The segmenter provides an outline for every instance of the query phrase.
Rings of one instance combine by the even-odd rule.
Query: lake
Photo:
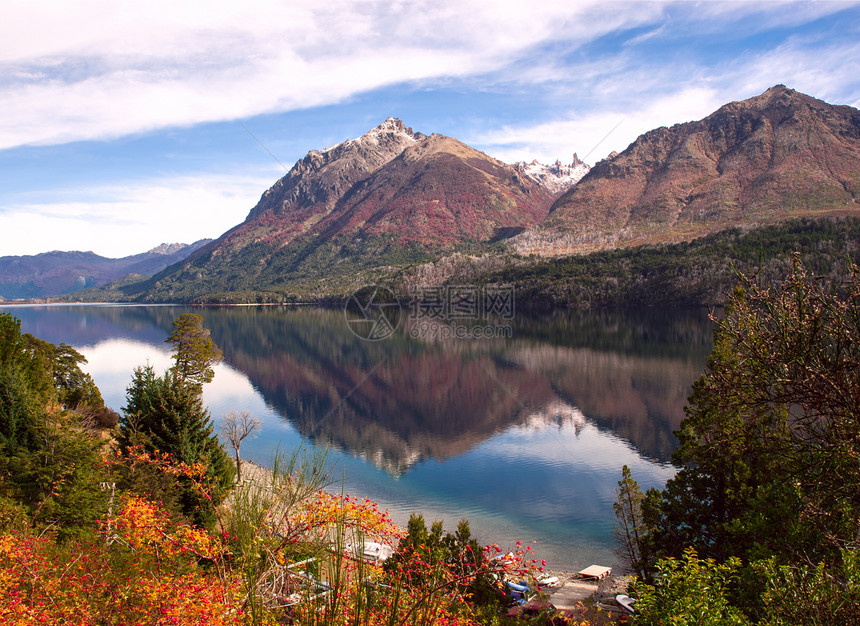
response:
[[[83,368],[93,376],[107,404],[120,412],[134,367],[150,363],[160,372],[171,365],[168,337],[173,319],[185,312],[200,313],[224,355],[213,382],[205,387],[204,398],[216,422],[229,410],[248,410],[263,421],[260,435],[243,443],[242,456],[266,465],[276,447],[288,452],[300,446],[327,446],[338,490],[377,501],[404,525],[411,512],[422,512],[428,522],[441,519],[450,531],[465,517],[479,541],[509,548],[520,539],[553,569],[578,570],[594,563],[623,569],[614,547],[612,504],[623,464],[629,465],[641,488],[660,487],[675,473],[669,462],[691,383],[702,373],[713,342],[707,312],[648,309],[623,311],[561,311],[535,318],[503,307],[492,317],[455,324],[451,318],[420,321],[419,310],[404,311],[389,327],[363,327],[350,312],[299,307],[213,307],[94,305],[0,306],[22,320],[22,329],[50,342],[71,344],[89,360]]]

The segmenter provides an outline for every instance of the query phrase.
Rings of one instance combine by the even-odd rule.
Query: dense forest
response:
[[[764,283],[781,280],[791,272],[793,254],[798,254],[806,267],[820,276],[843,276],[851,264],[860,261],[860,218],[814,220],[806,219],[746,231],[731,229],[679,244],[641,246],[552,259],[527,258],[510,260],[505,264],[487,271],[484,266],[488,261],[466,261],[447,269],[444,280],[449,283],[506,284],[515,286],[518,308],[549,309],[561,307],[678,306],[682,307],[720,305],[726,303],[737,280],[737,272],[754,277]],[[427,279],[425,270],[424,276],[408,275],[403,278],[404,284],[415,284]]]
[[[860,624],[860,403],[860,274],[855,264],[842,282],[815,276],[797,260],[789,276],[778,287],[742,279],[715,331],[715,346],[704,375],[696,382],[678,435],[680,446],[672,458],[679,471],[663,489],[641,493],[630,470],[624,467],[616,510],[619,532],[627,557],[641,578],[638,624]]]
[[[790,271],[792,254],[799,253],[807,268],[821,275],[834,276],[844,272],[848,263],[860,261],[860,218],[825,218],[796,220],[750,230],[730,229],[678,244],[648,245],[561,257],[522,256],[508,252],[503,242],[462,244],[450,255],[436,258],[417,246],[398,247],[384,239],[287,247],[273,255],[267,244],[254,244],[245,255],[251,265],[241,272],[206,272],[208,255],[195,257],[181,274],[167,272],[151,277],[127,277],[101,288],[80,291],[64,299],[71,301],[103,301],[225,303],[315,302],[341,304],[355,289],[368,284],[386,284],[404,299],[416,290],[431,286],[463,284],[478,285],[502,284],[515,287],[519,308],[535,309],[643,306],[707,306],[726,303],[739,272],[756,276],[763,281],[779,280]],[[265,269],[260,264],[262,258],[271,256]]]

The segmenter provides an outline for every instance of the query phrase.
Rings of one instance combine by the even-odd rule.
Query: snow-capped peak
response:
[[[386,120],[370,131],[366,134],[385,132],[405,132],[411,135],[411,129],[407,129],[404,123],[399,119],[390,115]]]
[[[513,163],[513,167],[518,171],[539,183],[554,193],[563,193],[573,186],[588,173],[590,167],[579,159],[576,153],[574,153],[571,165],[563,165],[559,159],[551,165],[546,165],[534,160],[530,163],[522,162]]]
[[[382,141],[389,143],[393,140],[405,146],[424,138],[423,134],[414,132],[412,128],[406,127],[404,123],[396,117],[390,116],[383,122],[360,137],[353,139],[349,139],[343,142],[329,147],[321,151],[324,153],[330,152],[341,146],[348,146],[358,144],[378,144]]]
[[[150,254],[169,255],[181,250],[187,246],[187,244],[181,243],[162,243],[162,244],[146,252]]]

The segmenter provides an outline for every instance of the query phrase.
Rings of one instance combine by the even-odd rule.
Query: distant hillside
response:
[[[651,243],[679,242],[732,227],[755,227],[804,216],[860,214],[860,111],[849,106],[835,106],[779,85],[745,101],[729,103],[702,120],[655,129],[641,136],[622,153],[596,164],[576,186],[557,199],[545,220],[512,240],[517,252],[559,255]]]
[[[106,258],[90,252],[66,252],[56,251],[28,256],[12,256],[0,257],[0,298],[7,300],[51,297],[67,294],[83,289],[100,286],[129,274],[151,275],[184,258],[212,240],[204,239],[191,244],[163,244],[145,253],[117,259]]]
[[[807,218],[750,230],[730,229],[693,240],[674,244],[637,246],[551,259],[536,257],[512,260],[501,269],[480,261],[466,262],[463,258],[456,267],[446,267],[447,279],[427,280],[427,270],[408,273],[401,278],[400,288],[404,293],[422,284],[502,284],[515,286],[517,309],[592,308],[657,306],[676,306],[685,307],[724,305],[737,282],[737,271],[756,278],[766,284],[779,282],[790,273],[794,254],[798,254],[806,267],[817,275],[844,279],[850,272],[852,263],[860,265],[860,218],[824,218],[817,220]]]

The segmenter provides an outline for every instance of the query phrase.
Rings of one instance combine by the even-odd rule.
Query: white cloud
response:
[[[261,195],[282,173],[277,171],[270,177],[255,175],[192,175],[71,190],[53,190],[50,197],[21,201],[0,211],[0,256],[33,254],[32,245],[37,243],[39,250],[71,250],[92,251],[105,257],[116,258],[144,252],[162,243],[190,243],[202,238],[215,238],[242,221]],[[68,194],[70,199],[58,199]]]
[[[471,138],[472,143],[504,162],[537,159],[543,162],[552,162],[557,158],[568,163],[573,152],[588,163],[593,164],[603,158],[611,151],[622,151],[641,134],[658,127],[705,117],[723,103],[715,90],[704,87],[691,87],[648,101],[640,108],[615,107],[581,116],[573,116],[569,119],[549,122],[537,125],[503,129]]]
[[[686,32],[685,25],[694,23],[696,33],[700,35],[718,33],[731,37],[746,35],[776,29],[795,28],[835,13],[848,9],[857,4],[857,0],[832,0],[820,2],[811,2],[792,0],[763,0],[740,2],[721,0],[707,0],[703,2],[694,1],[675,3],[682,9],[679,13],[679,23],[674,25],[675,34]]]
[[[24,0],[6,4],[0,34],[0,147],[59,143],[82,139],[104,139],[169,126],[230,119],[337,102],[361,92],[396,83],[472,75],[497,70],[535,46],[562,39],[571,47],[622,26],[655,19],[660,13],[660,3],[633,3],[623,10],[602,8],[596,1],[548,0],[538,3],[467,0],[392,2],[337,0],[328,2],[260,0],[251,3],[219,2],[130,2],[119,4],[105,0],[64,3]]]
[[[82,139],[107,139],[166,127],[232,119],[340,102],[357,94],[392,84],[502,73],[494,79],[517,84],[569,79],[589,82],[552,58],[540,60],[536,49],[559,41],[566,52],[620,29],[642,27],[648,30],[628,42],[628,47],[646,39],[686,37],[691,29],[716,30],[730,23],[745,31],[803,23],[847,6],[839,3],[634,2],[605,4],[594,0],[545,0],[541,2],[466,0],[416,0],[401,2],[334,0],[319,4],[316,0],[255,0],[244,3],[194,0],[188,2],[88,0],[62,3],[49,0],[13,0],[5,4],[0,31],[0,149],[21,145],[57,144]],[[603,85],[591,84],[596,93]]]
[[[823,42],[816,38],[796,36],[770,51],[749,60],[738,74],[737,88],[743,93],[754,92],[763,86],[782,83],[789,87],[835,104],[860,105],[860,76],[857,72],[857,61],[860,57],[860,42],[852,44]]]
[[[0,149],[23,145],[49,145],[81,140],[104,140],[153,130],[345,102],[360,93],[395,84],[431,89],[442,84],[463,90],[467,98],[516,93],[522,100],[534,93],[535,107],[519,123],[493,129],[494,115],[476,121],[486,130],[458,132],[457,137],[505,161],[569,159],[574,150],[592,164],[613,150],[621,151],[640,134],[655,127],[704,117],[723,103],[753,95],[778,82],[835,103],[860,104],[855,68],[860,48],[848,35],[823,32],[790,37],[766,52],[748,53],[741,46],[731,58],[707,59],[710,43],[698,48],[699,35],[733,41],[776,27],[806,32],[801,26],[851,5],[847,3],[628,2],[546,0],[539,2],[468,0],[328,0],[250,0],[245,3],[195,0],[189,2],[89,0],[62,3],[51,0],[6,0],[0,22]],[[282,172],[274,170],[271,176],[197,174],[95,187],[83,180],[81,186],[23,197],[20,193],[0,211],[0,255],[33,253],[33,249],[88,249],[110,257],[141,252],[162,242],[215,237],[242,221],[259,196]],[[133,245],[122,240],[133,231]]]

